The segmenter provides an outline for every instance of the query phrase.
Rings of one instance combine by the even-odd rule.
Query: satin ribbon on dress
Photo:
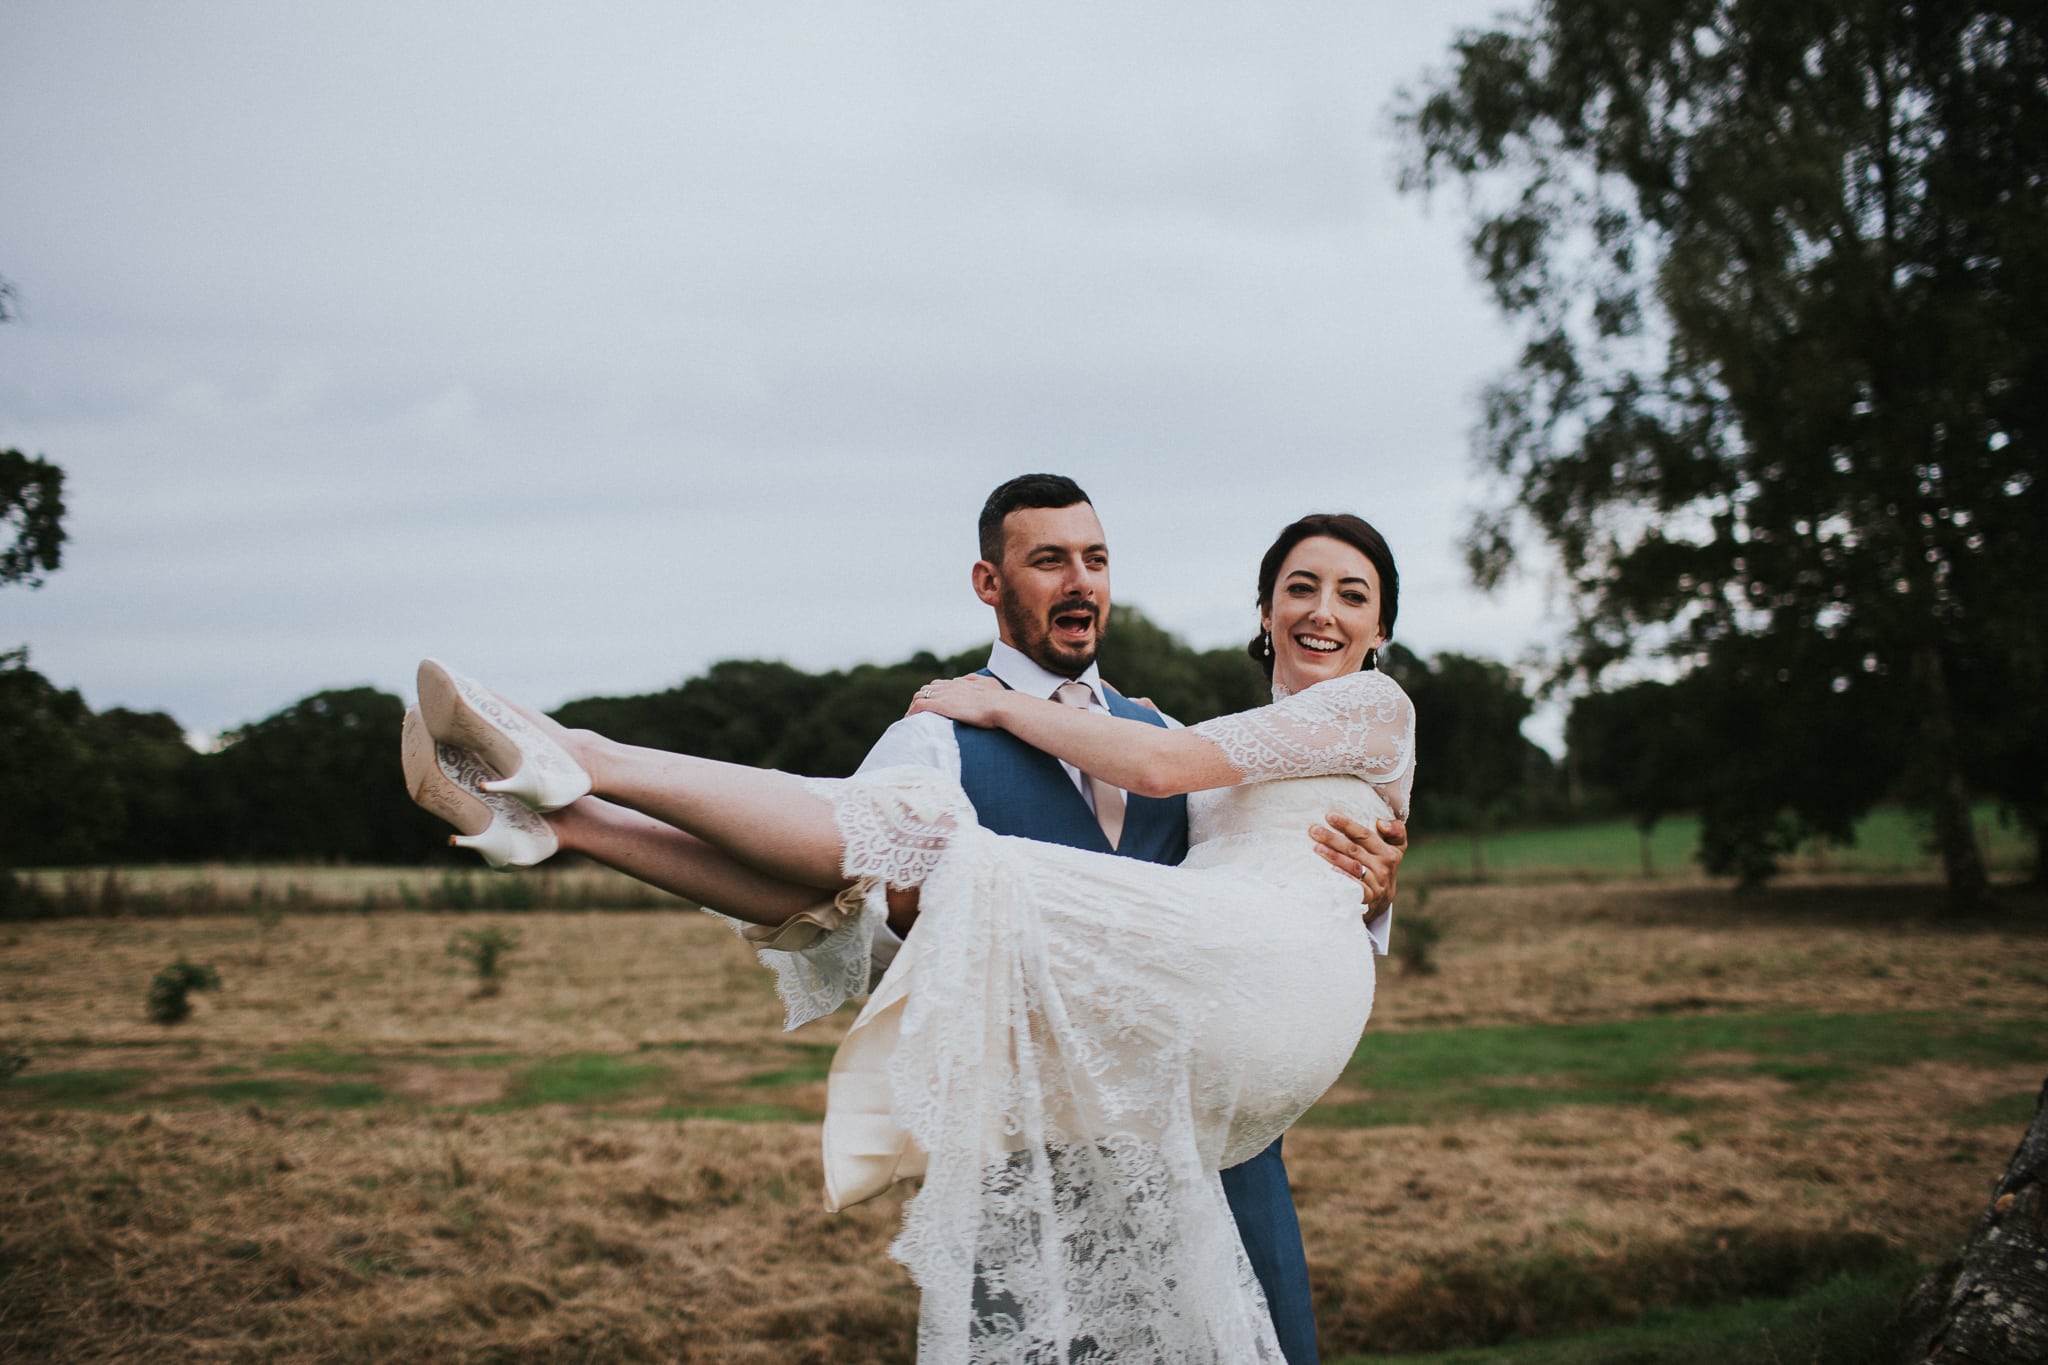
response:
[[[827,1110],[821,1135],[826,1211],[835,1212],[884,1193],[899,1180],[924,1176],[927,1158],[893,1117],[887,1066],[898,1041],[917,951],[916,935],[909,935],[835,1053],[828,1075]],[[868,894],[882,896],[882,887],[875,883]]]

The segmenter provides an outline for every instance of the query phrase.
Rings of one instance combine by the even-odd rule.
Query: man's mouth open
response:
[[[1092,634],[1096,626],[1097,616],[1094,610],[1086,608],[1075,608],[1056,612],[1051,616],[1051,622],[1056,632],[1063,636],[1078,639]]]

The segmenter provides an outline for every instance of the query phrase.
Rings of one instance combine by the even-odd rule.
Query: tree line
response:
[[[322,860],[355,863],[413,863],[445,855],[445,829],[406,800],[396,753],[404,700],[372,687],[320,691],[224,736],[210,753],[192,750],[172,715],[116,708],[94,713],[77,692],[52,683],[17,654],[0,669],[0,868],[131,862]],[[573,700],[552,713],[564,724],[591,728],[627,742],[826,777],[850,774],[923,681],[972,671],[986,662],[984,648],[945,657],[922,651],[896,663],[814,673],[777,661],[729,660],[661,692]],[[1415,696],[1421,716],[1418,762],[1428,830],[1490,829],[1563,815],[1561,777],[1550,757],[1520,733],[1532,705],[1521,678],[1504,664],[1453,654],[1425,658],[1394,645],[1382,652],[1384,666]],[[1265,702],[1268,684],[1241,648],[1196,650],[1128,606],[1105,637],[1100,666],[1111,683],[1189,723]]]

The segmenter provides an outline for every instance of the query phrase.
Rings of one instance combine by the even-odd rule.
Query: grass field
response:
[[[1480,839],[1477,855],[1471,837],[1453,834],[1419,838],[1403,865],[1402,878],[1410,883],[1483,878],[1521,882],[1532,880],[1635,879],[1645,877],[1643,839],[1633,822],[1616,820],[1568,827],[1504,832]],[[1858,875],[1888,877],[1935,875],[1938,867],[1923,820],[1897,807],[1878,808],[1857,823],[1855,843],[1846,847],[1812,843],[1784,861],[1786,873],[1810,876]],[[1700,821],[1682,814],[1658,822],[1649,839],[1650,877],[1679,881],[1704,879],[1696,859]],[[1988,864],[1996,873],[2019,874],[2029,866],[2033,848],[2017,825],[2000,822],[1994,806],[1978,808],[1974,819]]]
[[[0,1356],[236,1360],[620,1360],[901,1362],[910,1359],[915,1296],[886,1253],[904,1192],[832,1217],[819,1204],[816,1145],[825,1068],[846,1016],[785,1035],[764,973],[723,928],[689,911],[427,911],[137,916],[0,924],[0,1055],[27,1062],[0,1090]],[[1804,880],[1739,901],[1703,884],[1435,886],[1425,912],[1442,930],[1432,974],[1384,970],[1374,1020],[1347,1075],[1287,1141],[1329,1360],[1425,1358],[1459,1362],[1864,1360],[1914,1268],[1953,1250],[2012,1151],[2048,1068],[2048,906],[2013,894],[1999,918],[1945,927],[1933,886]],[[150,1024],[141,1006],[151,974],[180,955],[221,973],[185,1024]],[[480,924],[521,930],[502,991],[486,996],[447,942]],[[364,884],[328,895],[301,869],[305,904],[351,904]]]

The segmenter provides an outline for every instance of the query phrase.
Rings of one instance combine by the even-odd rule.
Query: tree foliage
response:
[[[1695,748],[1697,735],[1675,698],[1672,684],[1644,680],[1620,689],[1590,693],[1574,701],[1565,726],[1567,757],[1575,780],[1605,794],[1634,822],[1642,837],[1643,873],[1654,875],[1648,836],[1665,816],[1694,807],[1700,794],[1688,779],[1703,767],[1706,756]]]
[[[65,512],[63,496],[64,473],[60,467],[40,457],[31,457],[16,449],[0,449],[0,525],[7,537],[0,547],[0,585],[18,583],[31,587],[41,586],[43,574],[59,568],[66,534],[61,523]]]
[[[1477,578],[1498,582],[1525,523],[1558,555],[1580,611],[1571,660],[1592,675],[1647,645],[1727,676],[1770,676],[1769,658],[1797,656],[1801,695],[1826,710],[1851,691],[1886,716],[1880,735],[1936,818],[1954,902],[1974,903],[1985,885],[1968,820],[1961,694],[2014,686],[2012,658],[1992,643],[2046,618],[2048,493],[2038,476],[2048,375],[2048,316],[2039,307],[2048,254],[2048,18],[2037,6],[1800,0],[1541,0],[1527,16],[1457,40],[1451,69],[1403,107],[1410,188],[1460,180],[1471,192],[1474,255],[1502,310],[1521,326],[1526,342],[1516,367],[1488,392],[1477,442],[1504,495],[1476,521],[1467,548]],[[1740,731],[1722,736],[1731,752],[1754,744]]]
[[[1523,680],[1507,664],[1448,651],[1427,660],[1396,644],[1381,650],[1381,666],[1411,695],[1417,715],[1416,787],[1419,821],[1429,831],[1466,831],[1476,839],[1509,823],[1543,819],[1557,814],[1560,800],[1553,763],[1548,754],[1522,734],[1521,727],[1533,708]]]
[[[33,669],[18,664],[0,667],[0,866],[88,861],[119,842],[126,823],[114,756],[98,720],[75,690],[59,689]]]
[[[43,574],[59,568],[64,532],[63,470],[42,457],[31,457],[16,449],[0,449],[0,531],[6,538],[0,542],[0,585],[19,583],[32,587],[40,586]],[[14,285],[0,277],[0,324],[14,319],[18,297]]]
[[[370,687],[318,692],[269,717],[226,734],[219,752],[202,758],[194,801],[207,813],[211,836],[203,840],[221,856],[243,859],[318,857],[355,862],[414,860],[446,839],[446,829],[406,800],[397,744],[404,708],[400,699]]]

